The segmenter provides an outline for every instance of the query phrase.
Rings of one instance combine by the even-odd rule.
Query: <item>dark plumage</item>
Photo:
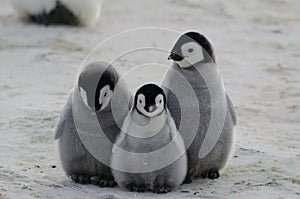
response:
[[[56,1],[56,6],[49,12],[48,13],[44,11],[38,14],[34,15],[30,14],[28,17],[28,20],[34,23],[35,23],[47,26],[52,25],[67,25],[76,26],[80,24],[79,19],[75,16],[73,12],[68,9],[67,6],[66,6],[59,1]]]

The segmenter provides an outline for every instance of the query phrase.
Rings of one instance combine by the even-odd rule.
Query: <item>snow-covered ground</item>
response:
[[[244,1],[232,0],[223,1],[215,0],[133,0],[129,1],[115,0],[104,1],[101,18],[97,26],[93,28],[46,27],[25,24],[18,21],[10,4],[2,0],[0,4],[0,104],[0,198],[173,198],[300,198],[300,37],[300,2],[295,0],[248,0]],[[108,37],[121,31],[146,26],[156,26],[174,29],[183,32],[193,29],[205,33],[216,48],[217,61],[223,76],[226,88],[231,95],[237,108],[239,122],[236,131],[236,144],[234,156],[218,180],[199,179],[188,185],[182,185],[177,191],[164,195],[131,193],[118,188],[101,188],[96,186],[75,184],[63,174],[55,149],[53,127],[72,86],[80,63],[93,47]],[[123,60],[119,71],[125,71],[135,64],[133,60]],[[136,77],[130,80],[137,82],[145,76],[151,78],[158,74],[154,72],[145,74],[136,73]],[[162,33],[156,40],[173,44],[175,40]],[[113,56],[118,50],[115,46],[106,51]],[[134,37],[130,42],[135,43]]]

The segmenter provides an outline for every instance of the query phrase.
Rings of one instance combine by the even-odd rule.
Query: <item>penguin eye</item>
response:
[[[107,92],[105,92],[104,95],[105,98],[107,96]]]
[[[192,53],[194,50],[195,49],[189,48],[188,51],[190,53]]]
[[[162,102],[162,100],[159,100],[160,105]]]
[[[139,103],[142,103],[142,101],[143,100],[139,99]]]

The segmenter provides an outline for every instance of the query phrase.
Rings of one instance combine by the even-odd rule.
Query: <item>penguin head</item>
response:
[[[105,109],[109,104],[112,98],[114,89],[116,84],[117,84],[118,78],[119,80],[117,73],[113,67],[108,67],[104,72],[101,77],[98,83],[96,91],[95,100],[95,107],[96,111],[101,111]]]
[[[138,89],[135,95],[134,103],[134,107],[137,111],[138,113],[151,118],[155,117],[159,115],[163,112],[166,107],[166,97],[164,92],[163,89],[158,86],[154,84],[148,84],[144,85]]]
[[[105,109],[109,104],[113,95],[113,91],[116,84],[119,78],[118,74],[114,67],[105,62],[93,62],[85,67],[83,71],[79,75],[78,85],[81,97],[87,106],[93,111],[101,111]]]
[[[211,44],[205,36],[199,33],[195,32],[188,32],[181,36],[175,44],[168,58],[169,59],[171,59],[176,63],[182,68],[188,68],[195,64],[199,62],[209,62],[214,61],[215,63],[215,57],[214,50]]]

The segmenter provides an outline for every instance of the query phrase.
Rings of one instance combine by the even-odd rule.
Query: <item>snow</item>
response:
[[[60,27],[47,27],[25,24],[19,21],[10,4],[5,1],[0,1],[0,58],[1,62],[0,85],[0,198],[200,198],[300,198],[300,192],[300,70],[299,66],[300,60],[300,22],[299,1],[275,0],[220,1],[216,0],[158,0],[154,1],[138,0],[126,1],[104,0],[100,20],[95,27],[84,28]],[[205,34],[212,42],[216,51],[217,62],[227,89],[235,103],[239,117],[236,132],[236,145],[233,158],[218,180],[198,179],[191,184],[182,185],[177,191],[162,195],[148,193],[133,193],[117,188],[101,188],[96,186],[75,184],[65,176],[61,168],[55,146],[53,128],[73,84],[80,65],[86,56],[95,46],[109,37],[122,31],[147,26],[155,26],[173,29],[182,32],[197,30]],[[145,72],[136,71],[128,75],[129,84],[132,88],[145,81],[158,80],[162,77],[155,69]],[[135,57],[124,58],[117,68],[122,72],[126,72],[135,65],[153,59],[140,53]],[[175,40],[162,33],[157,38],[157,42],[165,42],[172,46]],[[119,51],[115,46],[106,49],[107,56],[117,56]],[[137,45],[139,38],[129,38],[126,42]]]

